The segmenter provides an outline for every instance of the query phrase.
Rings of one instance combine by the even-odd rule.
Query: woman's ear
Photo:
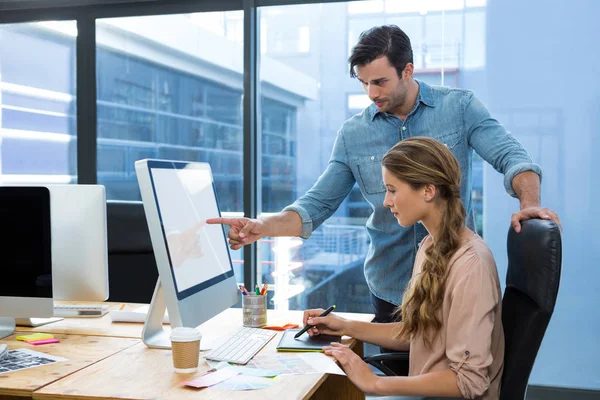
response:
[[[435,185],[431,184],[426,184],[423,189],[423,193],[424,201],[430,203],[428,202],[432,202],[435,198],[437,193],[437,189]]]

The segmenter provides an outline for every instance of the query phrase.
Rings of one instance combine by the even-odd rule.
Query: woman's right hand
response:
[[[304,311],[303,320],[304,325],[311,325],[315,326],[308,330],[308,334],[312,337],[321,334],[339,336],[347,335],[349,321],[332,313],[331,313],[324,317],[318,317],[325,311],[322,309],[313,309]]]

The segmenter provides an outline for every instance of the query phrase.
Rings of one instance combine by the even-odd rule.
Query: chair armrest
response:
[[[397,376],[397,373],[389,367],[384,364],[384,362],[404,362],[408,363],[409,359],[409,352],[401,351],[403,352],[381,353],[377,354],[363,358],[363,361],[377,368],[387,376]]]

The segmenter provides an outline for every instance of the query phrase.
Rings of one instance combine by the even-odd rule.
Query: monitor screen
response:
[[[182,299],[228,278],[233,276],[233,270],[223,227],[219,225],[206,225],[205,220],[220,215],[215,189],[210,169],[207,164],[157,161],[149,161],[148,165],[153,190],[178,298]]]
[[[3,277],[0,281],[0,297],[19,297],[52,298],[52,274],[50,210],[50,196],[47,188],[39,187],[0,187],[0,227],[3,233],[0,242],[0,267]]]

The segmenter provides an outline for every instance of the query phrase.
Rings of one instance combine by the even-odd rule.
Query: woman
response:
[[[421,242],[415,261],[412,278],[404,294],[402,304],[395,312],[400,322],[385,324],[368,323],[346,320],[332,314],[319,318],[320,310],[309,310],[304,312],[304,323],[316,326],[308,331],[311,336],[321,334],[348,335],[385,348],[410,351],[410,369],[408,377],[381,377],[374,374],[368,365],[348,347],[336,343],[324,348],[325,353],[336,358],[354,384],[365,392],[380,395],[459,397],[474,399],[498,399],[503,366],[504,340],[501,318],[501,292],[498,275],[492,254],[481,238],[465,226],[465,211],[459,197],[460,173],[458,162],[444,144],[430,138],[416,137],[400,141],[382,159],[383,180],[387,189],[384,202],[403,227],[421,222],[429,233]]]

